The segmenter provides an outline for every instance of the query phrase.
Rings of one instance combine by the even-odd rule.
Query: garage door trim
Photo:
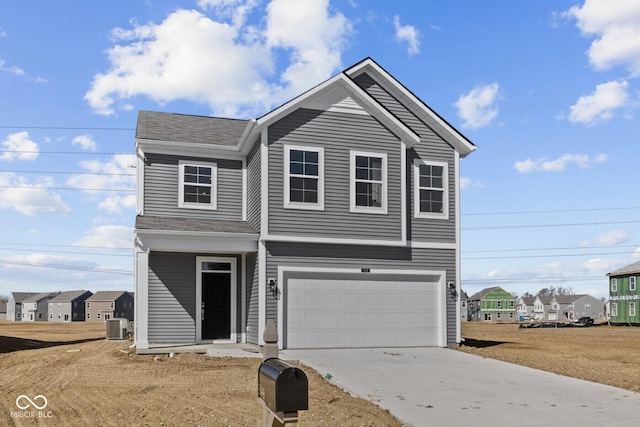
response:
[[[442,347],[446,347],[446,294],[445,289],[446,275],[446,271],[423,270],[371,269],[365,273],[360,268],[325,268],[311,267],[285,266],[279,265],[278,272],[277,282],[280,289],[280,297],[278,301],[278,310],[277,317],[278,333],[280,338],[278,344],[280,349],[282,349],[285,341],[285,337],[287,329],[284,321],[287,293],[287,284],[285,278],[285,273],[301,273],[329,274],[362,275],[364,278],[366,274],[390,276],[400,280],[404,277],[415,276],[435,276],[438,278],[436,295],[438,300],[437,306],[438,314],[438,346]]]

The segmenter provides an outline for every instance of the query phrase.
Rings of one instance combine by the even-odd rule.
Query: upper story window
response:
[[[611,292],[617,292],[617,278],[611,278],[610,283]]]
[[[350,208],[351,212],[379,213],[383,214],[387,214],[387,154],[383,153],[372,153],[351,151],[350,160]]]
[[[448,219],[448,165],[444,162],[433,162],[420,159],[414,159],[414,217],[419,218],[437,218]]]
[[[630,276],[629,279],[629,290],[631,291],[635,291],[636,289],[636,277],[634,276]]]
[[[217,177],[217,165],[214,163],[184,162],[179,162],[179,197],[178,206],[184,208],[207,209],[213,210],[217,209],[216,185]]]
[[[285,145],[284,150],[285,178],[284,176],[284,207],[288,208],[318,210],[324,210],[324,149],[322,148],[293,146]]]

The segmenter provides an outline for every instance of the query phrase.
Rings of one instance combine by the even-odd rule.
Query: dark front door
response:
[[[231,273],[202,273],[202,339],[230,339],[231,296],[230,289]]]

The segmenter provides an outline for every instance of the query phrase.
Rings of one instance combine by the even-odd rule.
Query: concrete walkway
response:
[[[408,426],[538,426],[542,425],[565,426],[640,426],[640,394],[612,387],[575,379],[443,348],[394,348],[384,349],[286,350],[280,353],[280,359],[298,361],[317,370],[325,378],[353,394],[371,401],[388,410]]]

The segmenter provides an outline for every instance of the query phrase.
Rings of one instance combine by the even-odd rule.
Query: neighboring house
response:
[[[465,291],[461,291],[460,302],[460,321],[465,322],[469,320],[468,300],[468,296]]]
[[[85,321],[90,322],[98,322],[116,318],[125,318],[130,320],[134,320],[134,297],[133,293],[124,291],[99,291],[85,299]]]
[[[25,299],[38,294],[37,293],[19,292],[12,292],[7,305],[7,311],[6,316],[7,320],[16,321],[22,321],[22,303]]]
[[[538,320],[562,321],[579,319],[581,317],[590,317],[596,319],[600,319],[604,318],[604,303],[591,295],[583,294],[578,295],[563,295],[547,296],[543,297],[539,296],[535,297],[534,306],[534,315],[532,318]]]
[[[48,301],[59,294],[59,292],[54,293],[39,293],[26,298],[22,301],[22,321],[48,321]]]
[[[519,297],[516,302],[517,308],[517,320],[521,321],[533,319],[535,318],[534,313],[534,305],[536,297],[530,296],[523,297]]]
[[[0,301],[0,320],[6,320],[7,318],[7,302],[5,301]]]
[[[640,293],[638,290],[638,277],[640,277],[640,261],[639,261],[606,274],[609,278],[609,283],[610,323],[619,323],[636,324],[640,323]]]
[[[66,291],[61,293],[49,301],[49,321],[65,322],[76,321],[85,321],[85,300],[92,295],[92,292],[84,290],[79,290],[77,291]]]
[[[516,309],[516,298],[510,293],[499,287],[492,287],[481,290],[469,298],[469,306],[471,314],[471,320],[490,321],[496,322],[499,321],[515,321]]]
[[[136,313],[135,343],[139,352],[156,343],[192,343],[235,342],[263,344],[263,333],[267,318],[276,321],[280,348],[400,346],[445,346],[460,343],[460,306],[459,161],[477,148],[468,140],[371,59],[366,59],[258,119],[240,120],[140,111],[136,131],[138,199],[135,229]]]

